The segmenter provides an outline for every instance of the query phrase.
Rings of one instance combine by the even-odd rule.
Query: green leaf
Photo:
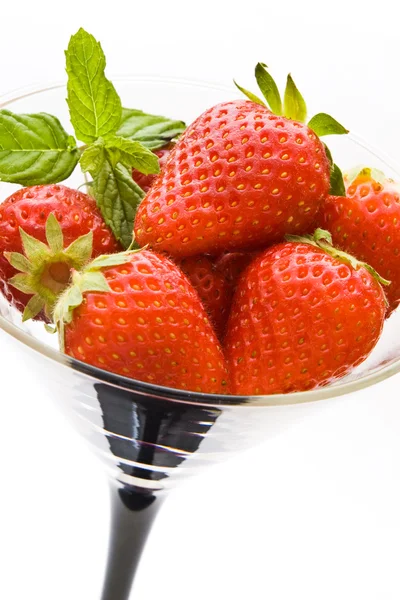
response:
[[[52,212],[48,218],[46,222],[46,236],[47,242],[51,251],[55,254],[62,252],[64,248],[64,244],[63,233],[61,227],[54,214]]]
[[[125,166],[118,164],[114,169],[107,159],[101,171],[93,181],[92,192],[102,213],[104,219],[124,248],[128,248],[132,242],[133,230],[133,225],[136,212],[138,206],[145,195],[141,188],[132,180],[131,173]]]
[[[104,144],[102,139],[86,148],[80,158],[80,162],[81,168],[83,172],[90,172],[94,178],[100,171],[103,165],[105,159]]]
[[[324,142],[323,144],[327,158],[329,162],[331,168],[332,168],[334,163],[333,162],[333,158],[330,150],[326,144]]]
[[[92,255],[93,251],[93,232],[91,231],[86,234],[80,237],[73,241],[70,245],[65,251],[65,255],[67,255],[75,264],[79,264],[83,265],[89,261]]]
[[[32,263],[36,262],[37,259],[45,256],[49,254],[49,249],[45,244],[33,237],[26,233],[23,229],[19,228],[19,230],[22,242],[24,253],[27,259]]]
[[[362,176],[373,179],[377,183],[383,184],[387,179],[385,175],[381,170],[374,168],[366,167],[362,165],[357,165],[359,166],[354,167],[345,173],[347,184],[350,185],[360,176],[361,178]]]
[[[14,252],[9,253],[7,252],[3,254],[8,261],[15,269],[24,273],[30,273],[32,270],[32,266],[28,259],[22,254]]]
[[[322,136],[336,134],[340,135],[349,133],[350,132],[331,116],[325,113],[318,113],[308,122],[308,126],[320,137]]]
[[[284,113],[285,117],[301,122],[305,122],[307,114],[307,109],[306,104],[303,97],[296,86],[290,74],[287,77],[287,82],[284,97]]]
[[[240,85],[234,80],[233,80],[235,85],[247,98],[255,103],[265,106],[266,106],[264,101],[259,98],[259,97]]]
[[[185,122],[177,120],[173,120],[162,116],[147,114],[140,110],[123,108],[121,122],[116,133],[118,136],[141,142],[149,149],[155,150],[165,145],[170,141],[183,133],[186,128]]]
[[[16,114],[6,110],[0,110],[0,180],[27,186],[39,184],[56,183],[64,180],[70,176],[78,161],[79,155],[75,139],[67,134],[56,117],[46,113],[30,114]]]
[[[120,99],[113,85],[105,76],[104,72],[106,64],[106,59],[100,44],[93,36],[81,28],[76,34],[71,37],[66,54],[66,68],[68,76],[68,82],[67,86],[68,94],[67,100],[70,112],[71,121],[78,139],[87,143],[94,142],[97,138],[116,132],[120,124],[122,111]]]
[[[31,295],[32,293],[32,289],[30,284],[30,280],[29,276],[25,273],[18,273],[9,279],[8,283],[23,293]]]
[[[343,178],[342,173],[338,165],[334,164],[331,170],[330,181],[330,188],[329,193],[332,195],[345,197],[346,195],[345,187]]]
[[[110,291],[110,287],[105,277],[101,272],[97,271],[87,271],[82,277],[80,284],[80,289],[82,293],[87,292],[106,292]]]
[[[38,295],[34,295],[29,301],[24,310],[22,318],[23,322],[35,318],[43,309],[45,305],[45,300]]]
[[[142,143],[116,136],[111,136],[105,140],[105,146],[109,161],[114,169],[119,162],[127,167],[134,168],[145,174],[154,174],[160,172],[158,157],[150,150],[145,147]]]
[[[128,251],[117,253],[118,254],[102,255],[97,257],[88,265],[87,269],[91,271],[109,267],[121,265],[129,262],[131,255],[136,253],[139,250],[128,250]]]
[[[260,89],[273,113],[277,115],[282,115],[282,103],[278,88],[273,78],[268,72],[264,63],[258,63],[255,69],[255,76]]]

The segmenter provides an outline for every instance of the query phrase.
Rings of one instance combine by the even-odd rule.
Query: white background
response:
[[[149,541],[135,589],[135,600],[159,598],[181,600],[207,598],[294,600],[397,600],[400,596],[399,564],[400,554],[400,414],[398,390],[399,377],[338,402],[333,407],[271,441],[177,490],[170,496]],[[48,2],[40,0],[2,6],[0,30],[0,94],[27,84],[64,79],[64,51],[70,35],[82,25],[101,40],[108,59],[108,75],[143,73],[179,75],[228,83],[233,76],[250,87],[254,64],[261,59],[283,77],[289,70],[313,108],[327,111],[400,162],[399,63],[399,35],[394,2],[323,2],[213,1],[111,2]],[[108,488],[99,465],[49,400],[43,397],[31,374],[19,361],[19,354],[4,347],[0,347],[0,397],[1,401],[0,472],[2,487],[0,498],[0,599],[98,600],[105,558],[108,529]]]

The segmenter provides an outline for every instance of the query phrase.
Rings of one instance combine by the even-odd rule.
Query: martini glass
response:
[[[160,387],[122,377],[96,368],[61,354],[58,350],[56,338],[44,330],[43,324],[31,322],[23,324],[19,313],[10,307],[4,298],[0,296],[0,354],[11,344],[16,344],[24,362],[32,363],[43,386],[43,392],[50,395],[100,458],[109,477],[112,502],[112,521],[109,546],[109,555],[101,600],[128,600],[131,596],[134,577],[149,531],[168,490],[187,477],[260,443],[286,429],[292,424],[330,405],[336,398],[370,386],[400,371],[400,313],[394,313],[386,324],[380,341],[370,357],[348,376],[331,386],[312,391],[282,395],[245,397],[200,394]],[[237,91],[233,88],[187,80],[151,77],[117,78],[116,84],[124,105],[190,122],[204,110],[214,104],[237,97]],[[0,107],[22,113],[49,112],[60,118],[65,127],[69,122],[65,86],[51,85],[45,88],[16,91],[0,99]],[[353,135],[330,139],[330,147],[336,160],[344,169],[359,164],[367,164],[383,170],[389,176],[400,178],[392,161]],[[85,179],[77,170],[65,184],[74,187],[83,184]],[[0,183],[0,202],[12,193],[17,186]]]

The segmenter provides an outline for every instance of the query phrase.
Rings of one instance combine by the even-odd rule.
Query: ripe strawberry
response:
[[[151,187],[156,177],[156,174],[149,174],[147,175],[142,173],[136,169],[132,169],[132,177],[134,181],[138,184],[145,193],[147,193]],[[173,143],[170,143],[165,146],[159,149],[154,151],[159,159],[160,171],[164,168],[166,162],[171,150],[174,145]]]
[[[143,250],[101,257],[95,260],[81,273],[74,273],[73,284],[61,297],[54,313],[60,336],[60,343],[67,354],[95,366],[121,375],[155,384],[193,391],[212,393],[222,393],[226,391],[227,371],[223,353],[197,294],[186,277],[176,265],[165,256]],[[80,306],[76,299],[81,296]]]
[[[222,274],[233,292],[235,290],[239,277],[248,265],[255,259],[258,254],[257,252],[230,252],[222,255],[217,259],[215,264],[216,270]]]
[[[36,317],[42,320],[48,320],[56,298],[69,281],[72,268],[79,269],[92,257],[105,253],[116,252],[121,248],[104,222],[93,199],[81,192],[59,185],[45,185],[19,189],[0,205],[0,291],[24,314],[24,318]],[[49,219],[50,215],[54,215],[56,219]],[[46,239],[50,247],[45,246]]]
[[[229,313],[233,293],[233,289],[223,274],[217,270],[213,260],[207,256],[202,255],[188,258],[181,260],[179,265],[182,270],[188,277],[199,296],[210,318],[210,320],[219,339],[222,340],[225,332],[226,324]]]
[[[305,125],[273,114],[265,107],[250,101],[238,100],[217,105],[203,113],[182,136],[171,152],[164,169],[139,207],[135,222],[136,239],[141,246],[146,244],[175,256],[189,256],[201,253],[216,253],[230,249],[253,248],[282,239],[285,233],[304,232],[312,227],[321,202],[328,195],[330,167],[323,145],[314,132]]]
[[[370,267],[335,249],[325,240],[330,238],[328,233],[318,229],[312,238],[296,238],[268,249],[253,262],[240,279],[233,301],[225,342],[225,347],[233,393],[246,395],[283,393],[305,390],[325,385],[346,374],[369,355],[381,335],[386,307],[384,293]]]
[[[382,276],[391,281],[386,291],[390,306],[390,312],[396,308],[400,301],[400,186],[391,180],[385,178],[383,174],[367,169],[362,169],[353,181],[345,180],[346,188],[346,197],[329,197],[323,207],[322,225],[331,232],[334,244],[375,268]]]

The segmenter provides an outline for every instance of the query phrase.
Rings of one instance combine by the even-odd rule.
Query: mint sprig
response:
[[[79,162],[83,172],[91,174],[90,192],[96,201],[105,221],[125,249],[132,245],[133,224],[137,207],[145,194],[132,179],[131,173],[132,167],[145,174],[154,174],[159,172],[158,157],[151,151],[162,147],[179,136],[185,129],[185,124],[181,121],[157,115],[148,114],[138,109],[123,108],[117,91],[105,75],[106,59],[100,44],[93,36],[81,28],[70,40],[66,53],[66,70],[68,75],[67,96],[71,122],[77,138],[86,144],[81,148],[77,148],[76,139],[65,131],[57,118],[46,113],[18,115],[6,110],[0,110],[0,181],[20,184],[25,186],[61,182],[69,177]]]
[[[120,124],[122,113],[121,101],[113,85],[105,76],[106,59],[100,44],[93,36],[81,28],[76,34],[71,37],[66,53],[66,69],[68,76],[68,83],[67,87],[68,93],[67,101],[69,108],[71,121],[77,138],[82,141],[88,143],[94,142],[99,138],[115,132]]]
[[[90,191],[95,198],[101,212],[106,223],[112,230],[116,238],[122,245],[126,249],[130,247],[132,243],[133,229],[134,218],[138,207],[145,195],[143,191],[132,179],[131,172],[127,167],[120,163],[113,166],[108,159],[105,159],[101,169],[95,175],[91,172],[93,179]]]
[[[79,154],[74,137],[68,135],[57,118],[46,113],[30,114],[16,114],[8,110],[0,110],[0,180],[25,185],[31,185],[51,183],[66,179],[72,173],[79,159]]]

